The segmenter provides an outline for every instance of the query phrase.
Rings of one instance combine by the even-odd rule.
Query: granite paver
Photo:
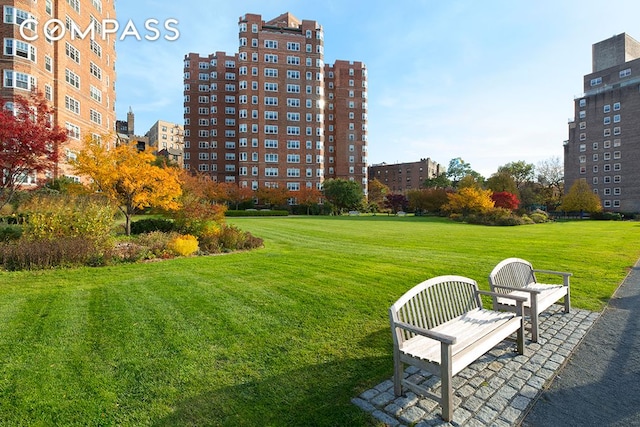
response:
[[[391,426],[459,426],[514,425],[521,421],[527,409],[541,392],[545,386],[549,384],[598,317],[598,313],[573,308],[570,313],[564,313],[563,305],[555,305],[540,315],[540,335],[538,344],[525,339],[525,355],[518,355],[514,343],[503,342],[470,365],[454,377],[454,419],[448,424],[441,419],[441,409],[434,400],[407,392],[404,396],[396,397],[393,392],[393,381],[386,380],[351,400],[353,403],[382,423]],[[438,377],[409,366],[405,371],[405,376],[422,376],[422,385],[427,386],[439,396],[440,381]]]

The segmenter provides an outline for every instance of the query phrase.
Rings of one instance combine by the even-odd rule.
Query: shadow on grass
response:
[[[290,371],[228,387],[219,388],[212,383],[207,392],[187,398],[177,403],[172,414],[152,424],[157,427],[182,426],[361,426],[374,426],[369,415],[351,403],[351,399],[392,373],[391,346],[387,357],[375,357],[334,361],[298,368],[292,367]],[[379,348],[382,340],[390,341],[390,331],[385,329],[368,336],[370,346]]]

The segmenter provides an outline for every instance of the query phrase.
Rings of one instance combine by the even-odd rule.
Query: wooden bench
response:
[[[503,310],[514,311],[516,307],[512,300],[504,298],[505,296],[518,295],[526,298],[524,305],[524,314],[530,316],[531,323],[532,341],[537,343],[539,336],[539,314],[564,297],[564,307],[567,314],[570,309],[570,287],[569,278],[573,273],[533,269],[532,264],[525,260],[518,258],[509,258],[500,262],[489,275],[489,281],[492,291],[499,295],[493,297],[493,310]],[[536,273],[558,275],[563,276],[563,284],[540,284],[536,278]]]
[[[480,295],[493,295],[493,293],[479,290],[476,282],[469,278],[458,276],[439,276],[420,283],[404,294],[389,310],[394,349],[394,391],[397,397],[401,395],[403,386],[418,394],[433,398],[441,404],[443,420],[449,421],[453,418],[452,396],[452,377],[492,348],[515,332],[517,333],[517,348],[519,355],[524,353],[524,326],[522,313],[524,297],[513,297],[520,313],[500,312],[483,309]],[[441,377],[441,392],[439,397],[427,389],[404,378],[404,364],[412,365]]]

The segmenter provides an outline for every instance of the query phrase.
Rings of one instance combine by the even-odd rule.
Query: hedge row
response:
[[[288,216],[289,212],[285,210],[227,210],[224,214],[228,217],[245,217],[249,216],[253,217],[260,216]]]

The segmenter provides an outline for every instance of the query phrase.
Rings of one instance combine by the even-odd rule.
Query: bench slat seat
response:
[[[524,297],[524,314],[531,318],[531,334],[533,343],[539,340],[539,314],[563,298],[566,313],[570,312],[570,287],[569,278],[573,273],[534,269],[528,261],[518,258],[507,258],[499,263],[492,271],[489,276],[490,289],[498,295],[492,298],[494,310],[515,311],[516,306],[509,297],[514,296]],[[562,276],[563,284],[552,284],[538,283],[536,273]]]
[[[452,345],[452,375],[455,375],[504,339],[498,337],[511,335],[516,332],[520,326],[520,320],[514,313],[496,312],[492,310],[475,309],[433,329],[433,331],[457,337],[456,343]],[[404,342],[400,350],[411,357],[432,361],[434,363],[440,365],[441,361],[440,341],[418,335]],[[436,375],[440,374],[439,369],[432,373]],[[478,345],[479,341],[484,341],[484,345]]]
[[[404,387],[422,395],[434,398],[442,406],[442,417],[449,422],[453,417],[452,398],[452,377],[503,340],[510,339],[515,332],[518,352],[523,355],[524,349],[523,297],[512,297],[516,302],[516,312],[501,312],[483,309],[480,295],[485,294],[492,296],[496,294],[479,290],[474,280],[460,276],[440,276],[422,282],[404,294],[389,310],[391,326],[394,342],[394,393],[400,396]],[[439,376],[441,380],[441,395],[437,396],[429,390],[404,378],[404,364],[412,365]]]

